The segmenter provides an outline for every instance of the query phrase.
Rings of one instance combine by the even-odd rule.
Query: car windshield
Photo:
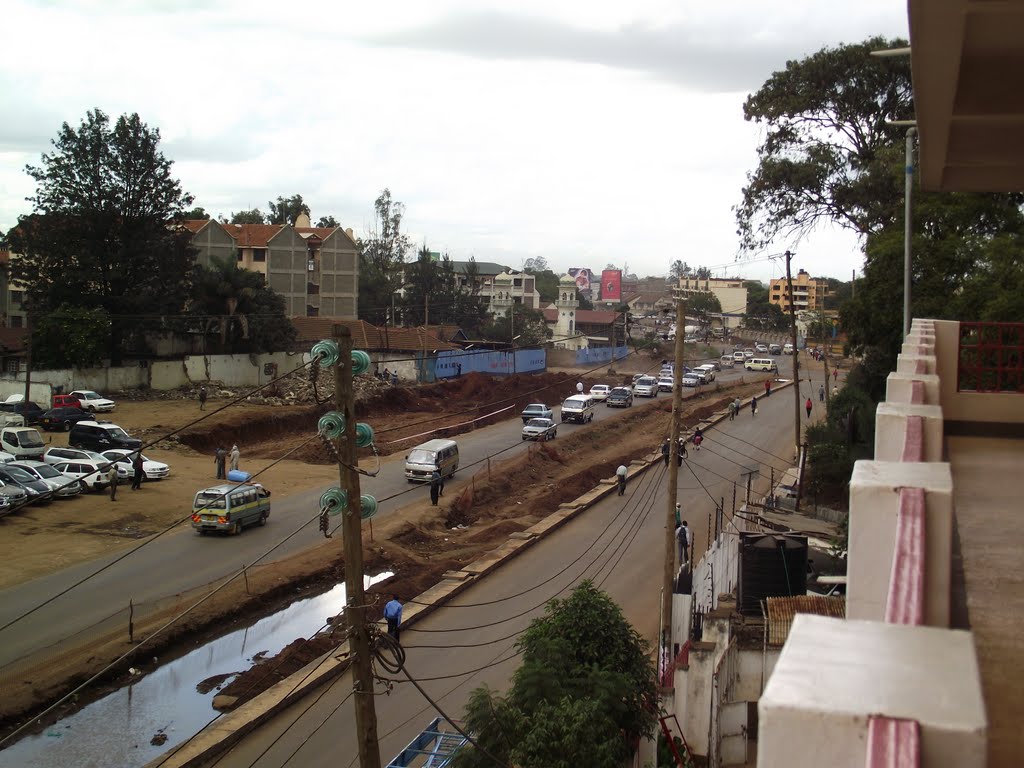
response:
[[[546,407],[542,404],[531,404],[526,407],[525,411],[543,411]]]
[[[43,464],[32,468],[34,469],[32,470],[41,477],[46,478],[59,478],[61,474],[47,464]]]
[[[435,452],[418,449],[414,449],[409,455],[407,459],[410,463],[423,464],[435,464]]]
[[[541,418],[536,419],[532,419],[529,421],[527,426],[532,427],[536,427],[547,428],[551,423],[550,419]]]
[[[30,482],[35,481],[39,478],[37,478],[25,470],[18,467],[9,466],[5,468],[7,473],[17,482]]]
[[[213,491],[200,491],[196,496],[194,506],[197,509],[203,508],[222,509],[226,508],[225,495],[221,493]]]
[[[34,429],[25,432],[19,433],[18,438],[19,446],[27,448],[34,448],[43,447],[44,444],[40,435]]]
[[[655,379],[647,377],[641,377],[637,382],[638,385],[647,386],[652,385],[656,383]]]

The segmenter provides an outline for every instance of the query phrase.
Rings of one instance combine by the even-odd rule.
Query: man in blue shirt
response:
[[[392,600],[387,603],[384,608],[384,617],[387,621],[388,633],[394,638],[396,642],[399,642],[402,608],[397,595],[393,593]]]

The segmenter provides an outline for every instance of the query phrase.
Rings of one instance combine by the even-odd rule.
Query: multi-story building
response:
[[[508,271],[503,272],[484,282],[478,293],[489,300],[491,312],[497,316],[506,316],[509,307],[515,304],[531,309],[540,309],[540,295],[535,286],[535,278],[532,274]]]
[[[319,316],[354,319],[357,313],[358,265],[356,245],[350,229],[310,227],[308,217],[301,215],[295,225],[223,224],[211,221],[185,221],[185,225],[193,234],[193,245],[199,250],[198,263],[208,266],[213,256],[223,257],[233,254],[238,266],[264,274],[267,286],[284,297],[286,304],[285,313],[290,316]]]
[[[9,269],[11,254],[5,250],[0,250],[0,327],[17,328],[27,327],[28,323],[27,313],[24,304],[25,291],[23,287],[9,279]]]
[[[813,278],[802,268],[792,280],[794,298],[793,302],[797,311],[821,311],[824,307],[824,300],[828,293],[828,281],[823,278]],[[769,295],[770,303],[778,305],[784,312],[788,312],[790,308],[789,294],[786,278],[770,280]]]
[[[698,294],[711,293],[719,300],[723,314],[729,315],[746,313],[747,290],[742,279],[738,278],[709,278],[681,277],[678,286],[674,291],[676,297],[688,298]]]

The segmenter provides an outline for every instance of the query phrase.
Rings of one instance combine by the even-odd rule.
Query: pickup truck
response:
[[[528,404],[520,415],[524,425],[532,419],[539,418],[553,419],[553,412],[551,408],[542,403]]]

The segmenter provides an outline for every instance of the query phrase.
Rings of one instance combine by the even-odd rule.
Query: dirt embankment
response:
[[[445,571],[459,568],[503,542],[511,532],[526,529],[564,501],[572,500],[614,472],[614,465],[656,449],[658,435],[666,434],[671,401],[664,397],[645,407],[636,407],[550,444],[532,445],[529,453],[504,462],[488,477],[485,469],[450,485],[444,501],[438,508],[419,500],[375,524],[372,538],[364,532],[364,557],[367,573],[392,570],[397,576],[370,592],[397,592],[403,599],[415,596],[437,582]],[[275,611],[302,596],[319,592],[345,578],[339,556],[340,542],[335,538],[288,560],[251,569],[245,582],[233,583],[115,669],[48,722],[124,683],[132,664],[144,672],[155,666],[147,660],[157,657],[163,661],[181,655],[209,639]],[[579,376],[560,374],[492,378],[475,374],[424,388],[389,388],[362,406],[381,443],[483,415],[510,404],[514,407],[493,419],[516,418],[522,406],[530,402],[556,403],[573,391]],[[246,457],[275,458],[309,437],[324,406],[250,406],[225,411],[209,426],[192,426],[158,458],[208,471],[209,448],[242,440]],[[38,659],[18,670],[7,688],[0,713],[0,733],[7,731],[89,677],[126,651],[123,634],[91,639],[87,648],[62,649],[59,658]],[[331,638],[297,643],[281,656],[260,665],[236,680],[230,689],[244,699],[255,695]],[[167,600],[136,621],[136,637],[145,637],[208,591],[203,589]],[[188,409],[180,412],[163,403],[138,416],[154,432],[196,417],[193,404],[173,404]],[[124,509],[141,529],[152,531],[181,512],[148,502]],[[93,534],[91,545],[80,545],[80,559],[61,562],[61,567],[114,550],[124,544],[95,525],[75,532]],[[310,482],[314,468],[303,462],[288,462],[281,486],[296,489]],[[732,396],[723,392],[688,401],[689,420],[709,412]],[[74,500],[110,516],[110,506],[101,496]],[[13,559],[33,557],[30,537],[9,553]],[[132,423],[127,406],[117,420],[135,434],[145,429]],[[584,378],[587,387],[594,383],[619,383],[619,377]],[[170,493],[171,481],[144,485],[143,495],[154,486]],[[43,534],[47,523],[38,515],[30,524]],[[190,477],[186,495],[201,483]],[[323,463],[319,452],[306,461]],[[757,391],[757,385],[746,385],[742,390]]]

